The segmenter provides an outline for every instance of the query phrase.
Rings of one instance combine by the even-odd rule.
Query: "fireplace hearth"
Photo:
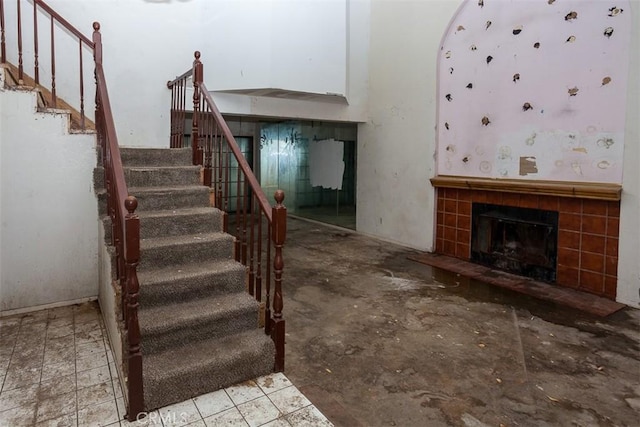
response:
[[[482,203],[472,203],[471,261],[538,280],[549,282],[556,282],[556,277],[558,228],[558,212],[536,209],[497,205]]]

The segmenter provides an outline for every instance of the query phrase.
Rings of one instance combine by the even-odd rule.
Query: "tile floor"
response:
[[[300,426],[333,426],[283,374],[273,374],[153,411],[146,419],[130,423],[124,420],[125,409],[121,390],[111,352],[97,304],[88,303],[0,318],[0,426],[111,426],[261,426],[277,427]]]

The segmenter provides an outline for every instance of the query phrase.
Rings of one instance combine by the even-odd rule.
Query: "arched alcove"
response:
[[[631,20],[628,1],[540,0],[523,1],[469,0],[460,7],[443,38],[438,63],[438,93],[437,162],[438,174],[469,177],[613,183],[621,184]]]

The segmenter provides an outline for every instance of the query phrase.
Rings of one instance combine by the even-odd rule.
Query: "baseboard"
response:
[[[98,298],[97,294],[96,296],[88,297],[72,300],[63,301],[40,305],[10,310],[0,311],[0,318],[20,314],[29,313],[42,310],[49,309],[71,305],[80,304],[85,303],[91,301],[96,301]]]

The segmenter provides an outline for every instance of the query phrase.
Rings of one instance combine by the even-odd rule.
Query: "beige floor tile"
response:
[[[4,383],[2,388],[2,392],[13,389],[39,383],[42,369],[42,366],[32,367],[25,369],[21,369],[20,367],[10,368],[7,372]]]
[[[115,363],[109,363],[109,368],[111,375],[112,378],[114,379],[119,378],[119,374],[117,369]]]
[[[120,420],[121,427],[162,427],[162,421],[158,412],[159,411],[154,411],[150,413],[145,417],[140,417],[140,419],[132,422],[125,420],[123,416],[120,416],[121,422]]]
[[[43,365],[53,365],[73,361],[75,366],[75,352],[72,344],[70,347],[63,348],[59,349],[45,349],[43,361]]]
[[[38,388],[39,388],[38,384],[34,384],[26,387],[22,387],[0,393],[0,411],[4,411],[22,406],[28,406],[37,403]]]
[[[49,321],[62,318],[73,318],[74,311],[72,306],[64,306],[62,307],[58,307],[48,310],[48,317]]]
[[[219,390],[214,392],[199,396],[193,399],[195,404],[203,418],[205,418],[235,406],[232,401],[224,390]]]
[[[101,336],[102,334],[101,323],[98,319],[94,319],[84,323],[80,323],[75,325],[75,333],[77,334],[93,332],[99,331]]]
[[[15,426],[32,425],[34,422],[36,411],[36,404],[22,406],[0,412],[0,426]]]
[[[94,404],[78,410],[78,426],[107,426],[115,423],[119,421],[115,400],[111,400],[98,404]]]
[[[3,354],[9,352],[9,353],[13,352],[13,348],[16,343],[18,335],[17,330],[14,332],[10,331],[6,331],[3,329],[0,336],[0,351]]]
[[[115,401],[115,398],[113,388],[111,381],[105,382],[81,389],[77,391],[77,401],[79,409],[95,404],[102,403],[108,401]]]
[[[204,421],[202,420],[198,420],[198,421],[188,424],[187,427],[206,427],[206,425]]]
[[[294,427],[332,427],[333,425],[318,409],[313,406],[309,406],[290,414],[285,417],[290,424]]]
[[[16,349],[16,350],[12,356],[10,363],[8,367],[8,371],[36,368],[42,365],[44,352],[42,348],[38,349],[34,348],[26,351]]]
[[[78,390],[86,387],[112,380],[107,366],[102,366],[102,367],[91,369],[86,371],[78,372],[77,375],[77,386]]]
[[[120,382],[117,378],[112,380],[112,384],[114,389],[115,396],[116,398],[120,397],[124,397],[123,396],[122,388]]]
[[[77,357],[81,357],[92,356],[96,354],[106,354],[106,350],[104,346],[104,341],[90,341],[80,345],[81,344],[77,345],[75,350]]]
[[[75,339],[73,334],[55,338],[47,338],[45,346],[45,352],[52,351],[62,351],[66,350],[70,348],[73,349],[75,345]]]
[[[46,381],[50,379],[70,375],[75,373],[76,366],[74,360],[70,359],[60,363],[52,364],[46,364],[43,366],[42,373],[41,381]]]
[[[73,316],[63,316],[65,317],[52,318],[50,317],[48,321],[47,326],[49,329],[53,328],[57,328],[69,326],[73,327],[74,323],[73,318]]]
[[[104,348],[104,343],[101,329],[93,330],[94,331],[75,333],[76,346],[80,346],[96,342],[97,343],[102,344],[102,348]]]
[[[166,427],[180,427],[202,419],[195,404],[191,399],[183,402],[167,406],[159,409],[158,411],[162,420],[163,425]]]
[[[21,321],[21,325],[24,326],[30,324],[42,323],[46,323],[48,316],[47,310],[38,311],[22,315]]]
[[[275,420],[265,424],[260,427],[291,427],[291,425],[286,419],[282,418],[279,418]]]
[[[76,391],[76,375],[73,374],[62,377],[57,377],[40,383],[40,389],[38,395],[41,400],[45,400],[55,398],[56,396]]]
[[[279,410],[284,414],[288,414],[296,411],[311,404],[311,403],[295,386],[291,386],[269,394],[268,397]]]
[[[108,361],[106,354],[102,353],[97,353],[94,355],[76,358],[76,368],[77,372],[79,372],[107,365]]]
[[[38,404],[36,421],[39,422],[51,419],[55,419],[64,415],[73,414],[76,412],[76,395],[75,391],[57,396],[55,398],[40,400]]]
[[[256,382],[260,387],[263,391],[266,394],[283,389],[292,385],[288,378],[282,373],[274,373],[258,378]]]
[[[126,406],[124,402],[124,398],[122,396],[116,398],[116,404],[118,412],[119,418],[121,420],[125,420],[126,414]]]
[[[262,391],[254,381],[246,381],[246,382],[230,387],[226,388],[225,390],[229,396],[236,405],[264,396],[264,394]]]
[[[236,406],[237,408],[244,418],[250,427],[256,427],[274,420],[278,418],[281,414],[277,407],[271,402],[267,396],[264,396]]]
[[[36,427],[77,427],[77,416],[76,412],[71,414],[63,415],[57,418],[48,420],[42,421],[36,424]],[[84,425],[79,427],[85,427]]]
[[[9,329],[10,328],[15,327],[20,325],[21,321],[22,320],[18,317],[13,316],[11,317],[0,318],[0,330],[4,331]]]
[[[74,334],[74,329],[73,325],[64,325],[66,326],[54,327],[49,327],[47,331],[47,338],[52,339],[64,337],[69,335]]]
[[[94,312],[86,312],[82,313],[76,313],[74,317],[74,321],[76,325],[76,326],[83,323],[92,322],[100,319],[100,317],[98,313]]]
[[[231,427],[235,427],[248,426],[241,413],[234,407],[222,412],[206,418],[204,420],[207,427],[222,427],[226,426]]]

